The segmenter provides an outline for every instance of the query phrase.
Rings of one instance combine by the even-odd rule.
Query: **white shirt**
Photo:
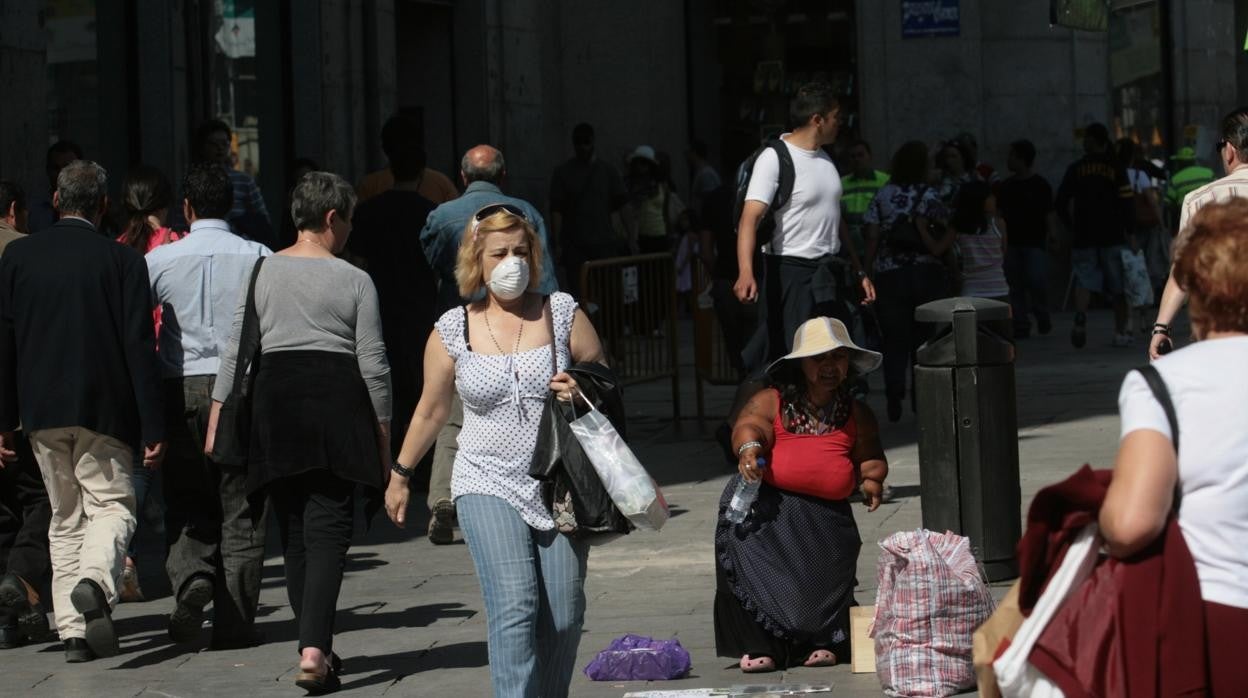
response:
[[[769,254],[814,259],[838,253],[840,246],[839,232],[842,189],[841,178],[831,158],[821,148],[812,151],[799,148],[788,141],[785,133],[782,139],[789,150],[795,169],[795,179],[792,195],[786,204],[773,212],[776,218],[776,229],[772,242],[762,250]],[[779,160],[773,149],[767,148],[756,159],[745,199],[770,204],[779,186]]]
[[[1248,501],[1248,404],[1248,336],[1199,341],[1153,363],[1164,380],[1176,409],[1180,433],[1179,480],[1182,496],[1178,522],[1195,562],[1203,600],[1248,609]],[[1122,436],[1145,428],[1170,436],[1170,429],[1163,410],[1154,398],[1144,379],[1134,370],[1124,379],[1119,398]]]

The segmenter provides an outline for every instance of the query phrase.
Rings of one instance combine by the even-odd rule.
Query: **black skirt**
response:
[[[715,629],[717,653],[721,656],[771,656],[779,666],[801,665],[814,649],[830,649],[841,663],[849,659],[848,610],[855,602],[853,594],[861,540],[848,502],[826,500],[762,485],[752,513],[741,525],[727,522],[722,515],[739,479],[739,475],[730,480],[721,499],[716,531],[717,586],[715,600]]]
[[[377,421],[370,397],[353,354],[323,351],[284,351],[263,354],[252,388],[252,419],[248,459],[248,490],[252,495],[262,494],[274,481],[319,469],[328,470],[339,478],[362,485],[370,499],[379,498],[384,485],[378,442]]]

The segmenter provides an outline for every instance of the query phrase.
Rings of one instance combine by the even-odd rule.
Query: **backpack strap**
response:
[[[795,165],[787,146],[781,138],[769,142],[769,147],[777,154],[779,175],[777,190],[770,205],[769,212],[774,214],[777,210],[787,204],[792,194],[795,184]]]

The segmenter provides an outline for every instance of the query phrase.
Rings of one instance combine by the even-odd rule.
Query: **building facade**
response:
[[[630,2],[542,0],[36,0],[0,4],[0,176],[15,178],[36,193],[46,188],[43,150],[56,139],[72,139],[107,167],[117,183],[132,163],[151,163],[177,177],[190,161],[190,133],[205,118],[222,118],[235,128],[236,166],[257,176],[272,212],[284,209],[291,161],[303,156],[354,181],[385,164],[378,136],[385,118],[400,110],[422,121],[431,167],[455,175],[459,153],[480,142],[496,144],[507,154],[509,190],[544,203],[551,170],[571,153],[570,130],[582,120],[596,125],[599,155],[616,163],[643,142],[671,155],[678,188],[689,180],[683,153],[693,137],[707,142],[720,166],[730,168],[764,136],[784,130],[789,96],[797,84],[815,78],[833,82],[842,94],[846,138],[863,137],[873,145],[880,167],[904,140],[939,141],[965,131],[977,136],[982,158],[1002,166],[1009,141],[1025,136],[1038,144],[1041,171],[1055,178],[1079,150],[1078,129],[1093,120],[1106,122],[1117,135],[1134,138],[1160,157],[1188,144],[1209,153],[1218,117],[1248,96],[1243,37],[1248,29],[1248,2],[1233,0],[1114,0],[1107,31],[1093,32],[1050,26],[1050,0],[637,0]]]

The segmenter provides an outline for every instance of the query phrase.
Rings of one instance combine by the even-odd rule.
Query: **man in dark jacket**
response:
[[[52,513],[49,535],[53,572],[53,602],[58,629],[65,646],[67,661],[78,662],[117,654],[118,644],[110,615],[124,553],[135,526],[135,497],[131,479],[133,452],[142,449],[144,466],[157,467],[163,454],[164,429],[159,376],[154,340],[147,266],[139,252],[102,236],[96,229],[107,206],[105,170],[90,161],[74,161],[60,172],[53,201],[61,219],[41,234],[11,242],[0,260],[0,458],[12,460],[16,448],[14,432],[20,425],[28,435],[47,487]]]

